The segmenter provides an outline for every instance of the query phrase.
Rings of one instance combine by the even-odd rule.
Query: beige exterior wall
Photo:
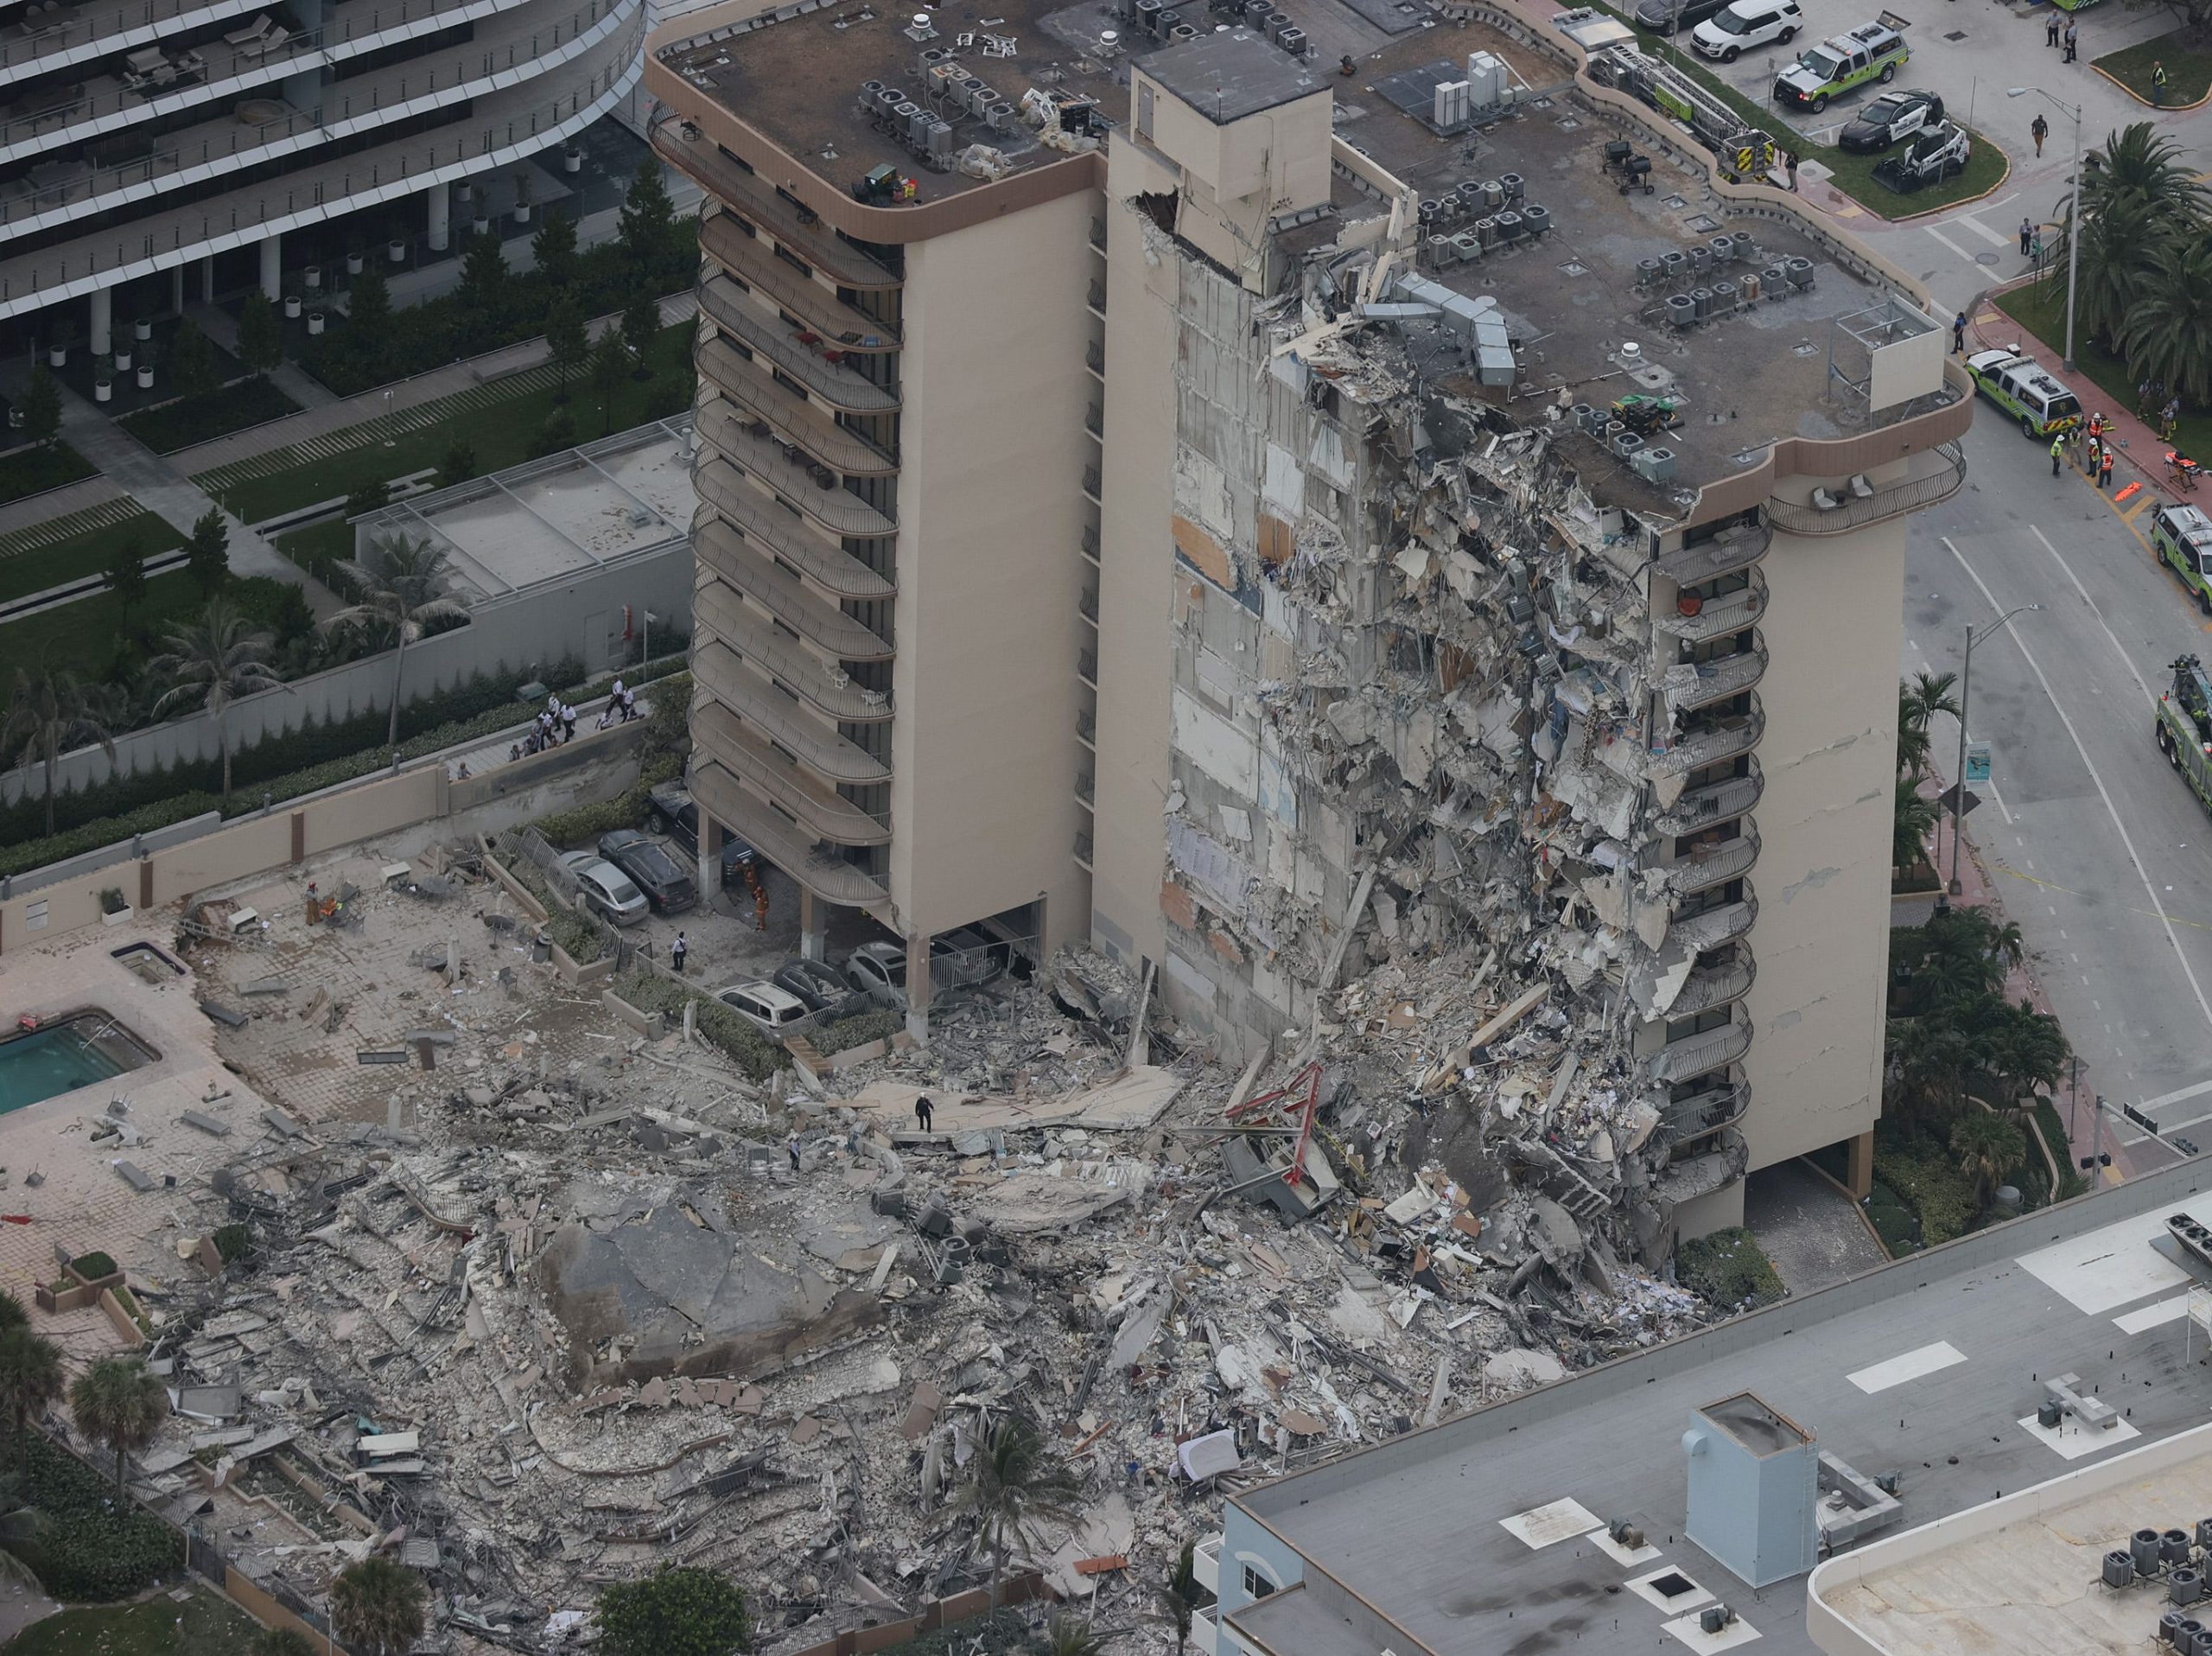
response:
[[[1163,864],[1162,808],[1168,792],[1174,553],[1170,532],[1177,410],[1174,382],[1176,265],[1147,253],[1148,226],[1123,201],[1139,191],[1161,189],[1173,182],[1160,162],[1117,133],[1109,156],[1107,356],[1112,368],[1107,398],[1102,519],[1099,704],[1092,908],[1093,938],[1128,959],[1160,960],[1166,946],[1160,901]]]
[[[1809,539],[1777,532],[1762,568],[1771,598],[1760,626],[1773,663],[1758,690],[1768,722],[1757,750],[1766,787],[1753,812],[1763,846],[1751,880],[1761,908],[1750,937],[1758,975],[1745,1002],[1757,1033],[1744,1062],[1752,1096],[1742,1128],[1755,1169],[1869,1131],[1878,1115],[1889,905],[1888,864],[1895,767],[1895,663],[1901,651],[1903,566],[1906,520],[1901,517],[1848,535]]]
[[[1044,897],[1049,950],[1087,933],[1090,882],[1072,857],[1078,823],[1076,662],[1086,632],[1077,607],[1088,565],[1081,552],[1085,411],[1099,389],[1084,366],[1091,221],[1101,199],[1087,190],[907,247],[899,513],[890,889],[899,931],[932,934]]]
[[[1225,124],[1217,124],[1140,72],[1133,72],[1132,124],[1170,168],[1179,169],[1184,201],[1177,229],[1195,248],[1224,266],[1256,280],[1265,256],[1268,220],[1329,199],[1333,97],[1325,87],[1297,100]]]

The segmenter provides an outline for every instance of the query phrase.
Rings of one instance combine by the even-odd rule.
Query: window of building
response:
[[[1243,1583],[1245,1593],[1250,1598],[1256,1601],[1272,1595],[1277,1589],[1277,1585],[1249,1563],[1243,1568]]]

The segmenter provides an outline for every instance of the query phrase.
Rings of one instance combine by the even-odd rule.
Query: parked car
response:
[[[1663,35],[1673,35],[1683,29],[1693,29],[1713,16],[1727,3],[1727,0],[1637,0],[1632,14],[1634,22],[1642,29]]]
[[[715,992],[715,997],[771,1036],[781,1038],[806,1022],[812,1015],[806,1004],[791,993],[767,981],[755,981],[726,987]]]
[[[697,855],[699,816],[696,804],[681,782],[669,782],[655,786],[650,792],[645,824],[652,832],[666,837],[695,867]],[[744,869],[757,860],[757,851],[742,839],[726,833],[721,850],[721,884],[726,888],[743,882]]]
[[[895,1011],[906,1010],[906,959],[902,948],[890,942],[872,942],[861,946],[848,957],[842,968],[849,985],[877,1004]]]
[[[643,922],[651,910],[646,897],[622,870],[592,850],[576,850],[563,856],[562,863],[572,872],[582,888],[583,907],[601,914],[614,926],[626,927]]]
[[[802,1000],[810,1010],[824,1019],[834,1020],[868,1010],[873,1003],[868,996],[855,990],[838,971],[823,961],[794,959],[779,966],[770,981]]]
[[[1800,54],[1797,62],[1777,75],[1770,93],[1775,103],[1822,112],[1831,99],[1874,80],[1888,85],[1910,58],[1910,46],[1897,29],[1885,22],[1864,24],[1829,39]]]
[[[1733,0],[1693,31],[1692,44],[1700,54],[1724,63],[1733,63],[1745,51],[1771,43],[1787,43],[1802,27],[1802,17],[1796,0]]]
[[[1837,142],[1843,150],[1862,153],[1881,151],[1942,118],[1944,105],[1940,95],[1923,90],[1892,90],[1875,99],[1842,128]]]
[[[679,864],[662,844],[635,830],[624,829],[604,833],[596,844],[600,856],[625,873],[644,892],[652,909],[664,914],[678,913],[696,906],[696,889],[692,875]]]

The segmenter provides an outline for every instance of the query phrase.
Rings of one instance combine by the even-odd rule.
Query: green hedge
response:
[[[547,913],[546,931],[550,939],[579,965],[594,963],[608,952],[608,928],[578,911],[569,901],[556,891],[540,868],[525,855],[513,854],[502,858],[502,866],[536,898]]]
[[[825,1057],[877,1041],[887,1038],[906,1028],[905,1018],[887,1010],[875,1010],[818,1026],[806,1036],[810,1045]]]
[[[729,1059],[750,1080],[762,1081],[788,1062],[787,1056],[750,1022],[713,997],[654,971],[633,971],[620,978],[613,986],[618,996],[642,1011],[663,1013],[672,1021],[680,1021],[687,1000],[696,1003],[696,1032]]]
[[[181,1537],[126,1497],[118,1501],[112,1482],[33,1430],[25,1430],[16,1442],[25,1501],[42,1514],[47,1526],[22,1554],[50,1595],[65,1601],[105,1602],[132,1597],[183,1566]]]
[[[299,411],[300,405],[264,375],[255,375],[213,391],[172,400],[124,416],[116,423],[156,453],[164,455]]]
[[[1891,1188],[1920,1218],[1923,1242],[1931,1247],[1955,1239],[1974,1227],[1981,1209],[1972,1181],[1950,1159],[1947,1151],[1929,1139],[1886,1137],[1878,1126],[1874,1169],[1876,1179]]]
[[[1747,1228],[1735,1226],[1682,1243],[1677,1251],[1676,1271],[1679,1281],[1716,1304],[1739,1309],[1752,1309],[1782,1298],[1788,1291],[1770,1261]]]

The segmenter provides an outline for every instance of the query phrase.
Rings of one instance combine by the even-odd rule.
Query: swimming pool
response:
[[[0,1113],[5,1113],[56,1095],[105,1080],[152,1061],[154,1055],[106,1014],[94,1010],[74,1014],[47,1023],[37,1029],[0,1037]]]

